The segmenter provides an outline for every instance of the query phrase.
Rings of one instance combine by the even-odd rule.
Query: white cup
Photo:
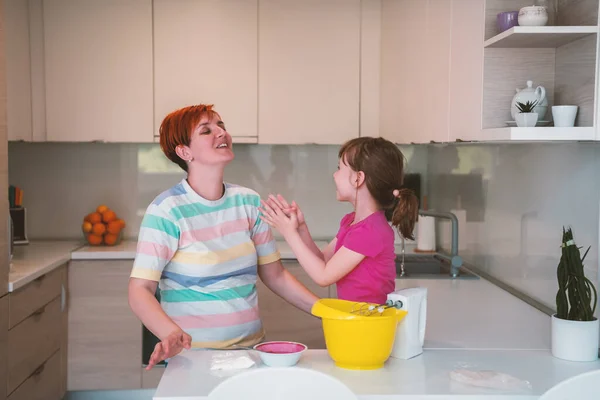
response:
[[[552,114],[554,122],[554,127],[572,127],[574,126],[577,113],[578,109],[578,106],[570,105],[561,105],[559,106],[552,106]]]

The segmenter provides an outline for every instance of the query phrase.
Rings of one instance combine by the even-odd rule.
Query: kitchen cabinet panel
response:
[[[20,140],[27,141],[32,141],[32,110],[31,87],[31,69],[29,27],[29,3],[25,0],[4,0],[4,32],[6,32],[5,43],[7,85],[7,121],[8,141],[15,141]]]
[[[425,2],[421,0],[382,0],[382,44],[380,126],[382,136],[396,143],[427,143],[431,141],[443,142],[448,140],[449,98],[449,79],[450,59],[452,2],[444,0],[436,0]]]
[[[5,400],[7,392],[7,380],[8,372],[7,368],[8,366],[6,361],[8,357],[7,355],[8,345],[8,296],[0,297],[0,360],[3,360],[0,363],[0,400]]]
[[[72,142],[102,141],[107,142],[153,142],[153,64],[152,41],[152,0],[107,0],[103,1],[87,0],[44,0],[43,8],[47,141]]]
[[[258,115],[259,143],[270,144],[304,144],[309,143],[338,144],[359,136],[360,122],[360,82],[361,0],[308,0],[300,2],[293,0],[259,0],[258,59]]]
[[[223,1],[201,0],[154,0],[155,114],[155,132],[157,136],[161,122],[168,113],[181,107],[202,103],[213,104],[223,119],[229,132],[234,138],[239,137],[256,137],[258,133],[257,121],[258,115],[257,85],[258,51],[258,0],[229,0]]]
[[[13,392],[9,395],[8,400],[59,400],[63,399],[64,393],[61,392],[60,383],[60,353],[56,352],[47,360]]]
[[[325,348],[325,344],[322,327],[321,320],[300,310],[294,306],[288,303],[269,289],[259,280],[257,284],[260,314],[266,333],[266,340],[283,340],[300,342],[312,349]],[[312,292],[320,298],[329,298],[329,287],[324,288],[317,285],[297,262],[284,262],[284,267]]]
[[[98,390],[137,389],[141,388],[142,364],[142,325],[130,308],[128,302],[128,283],[131,270],[131,260],[112,260],[110,261],[72,261],[69,266],[68,276],[69,298],[68,332],[68,390]]]

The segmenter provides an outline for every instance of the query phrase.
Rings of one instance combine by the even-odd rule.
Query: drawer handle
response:
[[[40,284],[41,284],[44,279],[45,279],[46,275],[43,275],[39,277],[34,280],[35,283],[39,285]]]
[[[44,313],[45,309],[45,306],[36,311],[32,314],[33,317],[37,317]]]
[[[37,368],[33,373],[32,376],[37,376],[41,374],[44,371],[46,362],[45,362]]]

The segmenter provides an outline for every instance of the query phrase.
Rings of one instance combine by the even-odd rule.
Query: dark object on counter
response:
[[[18,245],[30,244],[27,235],[27,212],[26,208],[22,207],[18,207],[16,208],[10,208],[10,217],[12,221],[13,227],[13,244]]]

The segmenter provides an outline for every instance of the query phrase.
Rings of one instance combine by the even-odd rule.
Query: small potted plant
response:
[[[594,316],[597,303],[597,292],[592,282],[585,276],[583,262],[590,248],[588,248],[582,258],[579,249],[574,242],[572,230],[563,228],[562,245],[562,254],[557,270],[557,276],[559,288],[556,297],[556,304],[557,312],[552,317],[552,353],[555,357],[571,361],[597,361],[600,330],[599,320]]]
[[[537,123],[538,119],[538,113],[534,112],[534,109],[537,104],[537,100],[535,101],[527,101],[526,103],[518,102],[516,103],[516,107],[519,112],[515,114],[515,120],[518,127],[535,127]]]

